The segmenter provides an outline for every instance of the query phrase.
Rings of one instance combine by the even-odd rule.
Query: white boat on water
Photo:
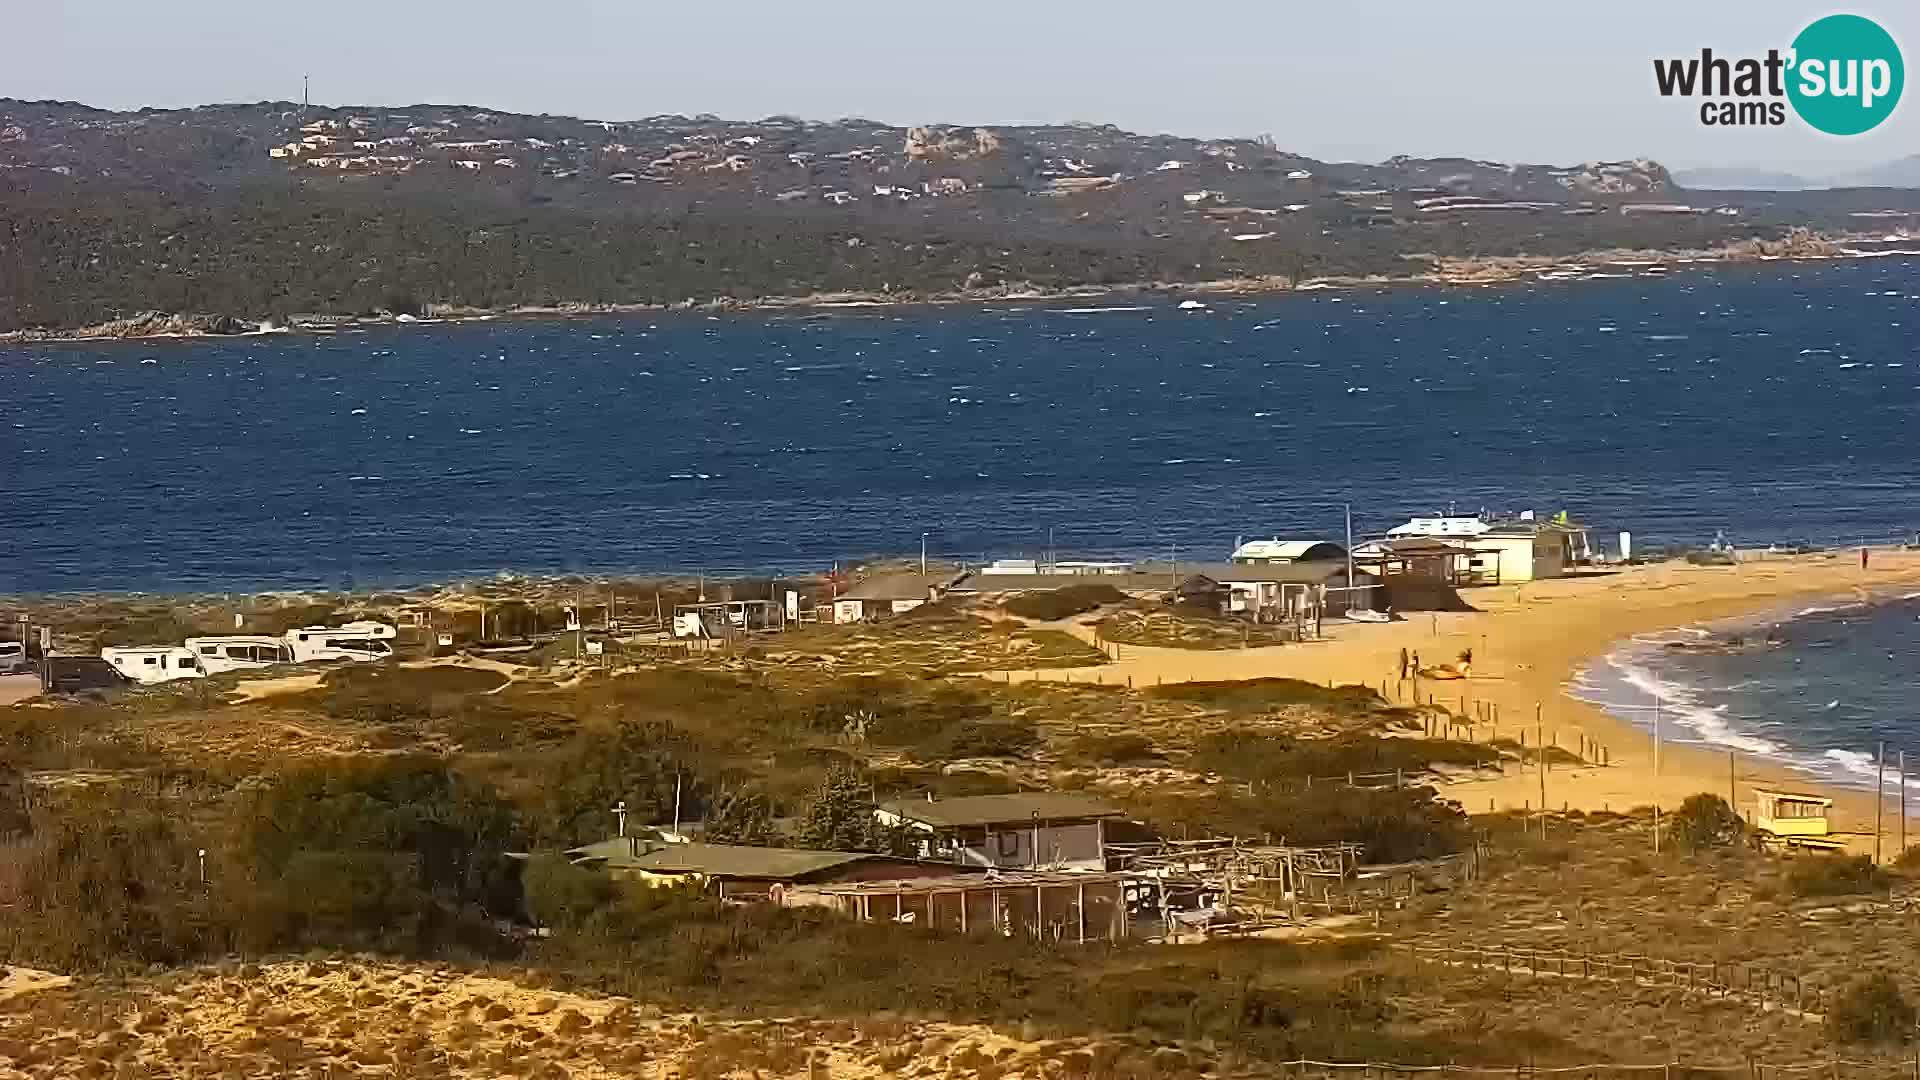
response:
[[[195,653],[182,646],[134,646],[130,647],[109,647],[101,650],[100,656],[119,673],[136,682],[146,685],[154,685],[184,679],[205,678],[208,674],[199,663]]]
[[[1392,621],[1389,613],[1364,609],[1349,610],[1345,614],[1345,618],[1351,621],[1367,623],[1386,623]]]

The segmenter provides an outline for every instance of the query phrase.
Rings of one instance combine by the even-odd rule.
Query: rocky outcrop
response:
[[[1003,142],[997,134],[985,128],[966,130],[941,127],[920,126],[910,128],[905,139],[904,153],[912,160],[966,160],[996,156],[1002,152]]]
[[[1592,162],[1581,165],[1567,177],[1573,190],[1591,195],[1634,194],[1668,191],[1675,185],[1667,168],[1654,160],[1640,158],[1622,162]]]
[[[62,340],[110,340],[161,337],[190,337],[234,335],[259,331],[260,324],[225,315],[192,314],[186,315],[146,312],[131,317],[76,329],[60,331],[30,330],[0,335],[0,341],[19,342]]]

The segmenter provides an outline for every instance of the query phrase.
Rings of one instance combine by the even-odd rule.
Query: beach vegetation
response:
[[[1671,816],[1666,826],[1670,842],[1684,850],[1696,850],[1713,847],[1724,847],[1738,842],[1746,832],[1744,822],[1726,801],[1718,795],[1700,793],[1687,798]]]
[[[1794,895],[1802,897],[1823,897],[1868,894],[1885,892],[1891,882],[1890,876],[1865,855],[1818,854],[1795,858],[1789,867],[1787,875],[1788,887]]]
[[[1019,617],[1043,621],[1055,621],[1097,610],[1100,606],[1127,602],[1127,596],[1112,585],[1094,583],[1072,585],[1056,589],[1028,592],[1010,598],[1001,605],[1008,612]]]
[[[1916,1009],[1907,999],[1898,982],[1885,971],[1876,971],[1849,982],[1836,994],[1828,1008],[1826,1020],[1829,1031],[1836,1040],[1849,1043],[1906,1043],[1915,1037]]]
[[[1369,712],[1384,708],[1387,704],[1375,689],[1355,684],[1333,687],[1286,677],[1265,677],[1247,680],[1219,681],[1193,681],[1160,685],[1145,690],[1148,695],[1163,699],[1247,712],[1270,710],[1299,706],[1345,713]]]

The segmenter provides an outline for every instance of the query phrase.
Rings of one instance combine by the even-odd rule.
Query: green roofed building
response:
[[[691,885],[711,889],[722,898],[766,899],[794,885],[939,877],[977,872],[977,868],[943,862],[866,853],[699,843],[669,843],[636,836],[619,837],[573,849],[565,853],[576,865],[601,868],[613,876],[654,885]]]

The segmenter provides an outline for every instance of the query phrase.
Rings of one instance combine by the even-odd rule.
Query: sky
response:
[[[730,0],[691,3],[654,0],[334,0],[314,6],[234,0],[0,0],[7,47],[0,65],[0,97],[73,100],[113,109],[300,98],[302,73],[311,75],[315,103],[367,105],[460,104],[617,120],[674,112],[750,119],[783,112],[821,121],[854,115],[899,124],[1093,121],[1144,132],[1210,137],[1274,136],[1280,148],[1322,159],[1376,161],[1398,153],[1557,164],[1647,156],[1676,168],[1744,165],[1826,176],[1920,152],[1920,89],[1870,135],[1833,139],[1800,126],[1716,130],[1699,124],[1696,105],[1656,95],[1651,60],[1715,52],[1746,56],[1786,47],[1804,24],[1838,9],[1870,16],[1894,33],[1912,64],[1920,63],[1920,4],[1883,0],[1843,9],[1777,0],[1619,0],[1603,5],[1487,0],[1463,4],[1386,0],[1364,3],[967,0],[963,3]]]

